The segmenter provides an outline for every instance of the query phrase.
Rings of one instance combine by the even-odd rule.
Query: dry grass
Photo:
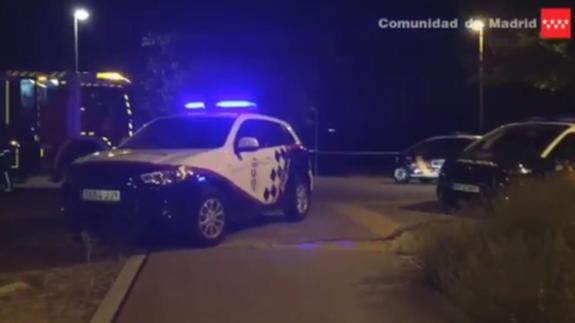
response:
[[[66,323],[88,322],[123,266],[123,262],[101,262],[97,263],[50,269],[39,271],[33,271],[10,274],[0,274],[0,286],[16,282],[23,282],[31,287],[29,289],[18,291],[0,298],[0,323],[46,323],[51,322]]]
[[[430,282],[448,296],[468,314],[474,322],[513,323],[560,323],[575,322],[575,236],[575,186],[572,181],[561,178],[544,180],[526,180],[512,187],[494,203],[491,217],[473,227],[452,232],[445,232],[431,244],[423,256],[424,270]],[[467,210],[472,214],[478,210]]]

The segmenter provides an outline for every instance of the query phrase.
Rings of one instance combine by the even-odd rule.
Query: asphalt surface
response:
[[[460,322],[445,301],[423,285],[417,268],[408,256],[386,249],[384,244],[394,240],[398,233],[415,226],[448,218],[439,212],[434,200],[434,186],[417,184],[397,185],[387,178],[353,177],[319,178],[316,183],[312,208],[309,218],[300,223],[286,223],[280,215],[271,215],[236,228],[222,245],[208,249],[192,249],[171,244],[155,246],[115,320],[120,323],[183,322],[219,323],[232,322]],[[36,270],[85,262],[84,248],[74,242],[60,214],[60,192],[55,189],[42,189],[43,185],[37,184],[8,195],[0,195],[0,272]],[[98,246],[92,260],[118,257],[117,250]]]
[[[440,296],[436,295],[422,283],[418,270],[409,257],[388,251],[380,246],[382,240],[392,238],[397,231],[407,227],[445,218],[438,210],[434,202],[434,187],[430,185],[396,185],[388,179],[351,177],[347,178],[322,178],[317,180],[312,210],[309,219],[300,223],[287,223],[275,216],[250,224],[232,233],[222,245],[208,249],[168,249],[151,253],[121,309],[115,322],[201,322],[205,323],[242,322],[390,322],[459,322],[453,311]]]

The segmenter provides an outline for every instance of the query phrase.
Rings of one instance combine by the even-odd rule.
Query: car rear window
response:
[[[472,143],[474,139],[466,138],[442,138],[440,139],[433,139],[422,142],[413,146],[405,151],[405,154],[416,156],[430,157],[437,158],[447,158],[459,153],[466,147]]]
[[[480,140],[470,146],[465,152],[469,155],[488,155],[495,158],[512,159],[537,159],[555,138],[556,138],[568,128],[567,126],[551,124],[524,124],[522,125],[516,125],[500,128],[490,133]]]

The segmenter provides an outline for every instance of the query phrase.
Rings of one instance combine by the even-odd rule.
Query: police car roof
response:
[[[191,118],[201,116],[201,117],[224,118],[230,118],[237,119],[235,118],[248,119],[261,119],[273,121],[280,123],[285,123],[285,121],[269,116],[260,113],[240,111],[236,112],[228,111],[196,111],[184,113],[168,116],[158,118],[158,120],[162,119],[183,118]]]

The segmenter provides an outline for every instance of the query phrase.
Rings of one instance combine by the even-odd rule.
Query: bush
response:
[[[513,186],[492,203],[491,217],[471,227],[463,227],[457,232],[450,232],[436,239],[424,253],[423,262],[426,275],[430,282],[468,313],[472,322],[514,323],[575,322],[575,182],[563,177],[545,180],[525,180]],[[469,209],[465,213],[478,213],[478,209]]]

